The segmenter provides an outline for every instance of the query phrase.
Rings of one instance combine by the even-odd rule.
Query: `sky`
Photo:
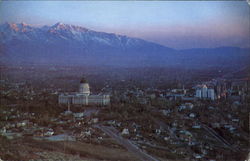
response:
[[[184,2],[178,1],[0,1],[0,23],[8,22],[13,23],[17,23],[24,22],[35,26],[52,25],[58,22],[69,24],[82,26],[93,30],[119,34],[140,38],[174,48],[178,49],[195,48],[210,48],[224,46],[250,47],[250,8],[246,1],[188,1]]]

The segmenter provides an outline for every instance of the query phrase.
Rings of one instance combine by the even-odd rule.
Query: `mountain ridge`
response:
[[[232,63],[244,63],[246,58],[248,59],[250,49],[234,47],[205,48],[178,50],[171,48],[152,42],[137,38],[129,37],[125,35],[95,31],[84,27],[66,24],[64,24],[59,22],[53,25],[37,27],[23,23],[18,24],[12,23],[0,24],[0,32],[1,38],[0,42],[1,46],[1,57],[7,62],[13,62],[14,60],[18,62],[47,62],[63,64],[67,63],[72,64],[82,64],[86,65],[90,64],[107,65],[120,65],[129,66],[133,65],[146,66],[153,66],[158,65],[160,66],[175,65],[193,66],[195,62],[202,65],[201,61],[207,56],[210,61],[206,63],[209,65],[223,62],[229,65]],[[233,62],[230,57],[238,60]],[[218,57],[220,58],[220,62],[217,62]]]
[[[222,48],[241,49],[250,49],[249,47],[244,48],[240,47],[230,46],[223,46],[208,48],[193,48],[179,49],[175,49],[170,47],[164,46],[166,45],[159,44],[155,42],[150,41],[135,37],[128,36],[120,34],[113,33],[111,32],[97,31],[91,30],[91,29],[76,25],[65,24],[61,22],[58,22],[53,25],[49,26],[50,25],[44,25],[40,27],[34,27],[33,25],[25,23],[26,22],[16,23],[10,23],[6,22],[2,24],[0,24],[1,27],[6,24],[12,26],[22,26],[36,28],[45,28],[56,29],[60,29],[64,27],[65,28],[69,28],[69,27],[81,29],[87,31],[91,31],[99,33],[113,34],[118,36],[122,36],[129,37],[134,39],[138,39],[149,42],[153,43],[169,48],[180,51],[189,50],[193,50],[193,49],[197,50],[202,49],[218,49]]]

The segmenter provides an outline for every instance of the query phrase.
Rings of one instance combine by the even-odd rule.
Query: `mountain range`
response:
[[[0,51],[1,63],[13,64],[25,64],[29,63],[38,64],[51,64],[74,65],[94,65],[123,66],[127,67],[134,66],[177,66],[196,67],[219,66],[227,66],[232,67],[246,65],[250,59],[250,48],[245,48],[229,47],[192,49],[180,50],[173,49],[162,45],[137,38],[133,38],[112,33],[99,32],[82,27],[61,23],[57,23],[51,26],[36,27],[22,23],[18,24],[12,23],[7,23],[0,25]]]

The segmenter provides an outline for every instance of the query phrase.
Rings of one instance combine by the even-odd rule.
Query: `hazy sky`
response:
[[[245,2],[227,1],[210,1],[206,2],[202,1],[185,2],[169,1],[91,1],[28,1],[2,1],[0,7],[0,22],[25,22],[34,25],[51,25],[60,22],[83,26],[87,28],[99,31],[111,32],[141,38],[162,44],[166,46],[180,49],[187,48],[208,47],[229,46],[250,47],[250,6]]]

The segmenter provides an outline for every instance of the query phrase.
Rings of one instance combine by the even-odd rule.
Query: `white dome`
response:
[[[89,84],[87,83],[80,83],[79,91],[82,95],[83,94],[89,95],[90,93]]]

